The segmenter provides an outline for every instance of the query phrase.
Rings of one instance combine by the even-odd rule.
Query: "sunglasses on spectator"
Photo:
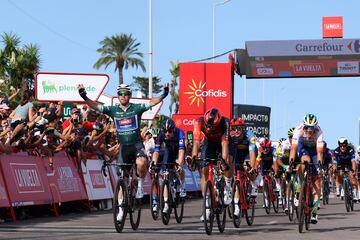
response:
[[[241,126],[233,126],[232,129],[234,131],[242,131],[243,129],[243,127]]]
[[[304,130],[309,131],[314,131],[315,130],[315,126],[304,126]]]
[[[118,92],[118,96],[129,96],[132,94],[129,92]]]

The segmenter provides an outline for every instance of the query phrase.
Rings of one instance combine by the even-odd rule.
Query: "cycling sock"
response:
[[[225,181],[226,185],[227,188],[231,188],[231,186],[232,178],[229,178],[225,177]]]
[[[139,176],[138,181],[138,188],[142,188],[143,184],[144,178],[140,178]]]
[[[238,204],[239,200],[239,198],[234,198],[234,203],[237,204]]]

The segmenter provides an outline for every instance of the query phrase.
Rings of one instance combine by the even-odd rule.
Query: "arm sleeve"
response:
[[[247,131],[247,133],[246,133],[248,137],[249,145],[249,152],[255,152],[256,146],[256,138],[252,132],[251,131]]]
[[[185,148],[185,135],[183,131],[184,130],[179,129],[179,134],[178,132],[179,136],[178,134],[179,140],[179,150],[184,150]]]
[[[155,152],[159,153],[160,151],[161,146],[163,142],[163,136],[164,136],[162,132],[160,132],[157,138],[156,137],[154,152]]]

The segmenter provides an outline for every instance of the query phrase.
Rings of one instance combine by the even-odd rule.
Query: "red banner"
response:
[[[3,207],[10,207],[10,205],[6,189],[1,169],[0,170],[0,208]]]
[[[180,63],[180,88],[179,90],[180,94],[179,98],[180,106],[179,112],[182,116],[183,114],[192,115],[202,115],[207,110],[214,107],[218,108],[223,115],[229,118],[232,117],[232,104],[233,98],[232,94],[233,82],[233,78],[232,63]]]
[[[195,118],[196,119],[202,116],[203,115],[198,115],[180,114],[173,114],[172,117],[177,127],[181,129],[185,132],[189,131],[193,131]]]
[[[323,38],[342,38],[343,36],[343,17],[341,16],[337,16],[335,17],[323,17]]]
[[[47,167],[47,175],[50,186],[51,192],[55,203],[58,203],[72,201],[87,199],[87,195],[85,189],[78,172],[73,162],[67,157],[65,153],[59,153],[54,155],[54,160],[53,169],[49,169],[49,167]],[[49,166],[48,165],[48,158],[43,158],[45,166]]]
[[[180,92],[179,100],[180,104],[179,105],[179,112],[182,114],[204,114],[205,108],[205,98],[201,96],[201,94],[205,88],[205,63],[180,63],[180,83],[179,94]]]
[[[51,204],[53,200],[50,190],[44,166],[41,158],[37,157],[30,157],[26,154],[13,154],[11,155],[1,155],[0,161],[4,176],[5,182],[9,192],[12,206],[40,205],[43,204]]]

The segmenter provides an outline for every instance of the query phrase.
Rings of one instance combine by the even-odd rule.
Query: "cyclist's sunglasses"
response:
[[[309,131],[314,131],[315,130],[315,126],[304,126],[304,130]]]
[[[348,146],[345,144],[340,144],[339,147],[343,147],[346,148]]]
[[[164,130],[164,133],[172,133],[174,131],[170,129],[166,129],[168,130]]]
[[[128,96],[132,94],[129,92],[118,92],[118,96]]]
[[[233,126],[232,129],[234,131],[243,131],[243,127],[241,126]]]

